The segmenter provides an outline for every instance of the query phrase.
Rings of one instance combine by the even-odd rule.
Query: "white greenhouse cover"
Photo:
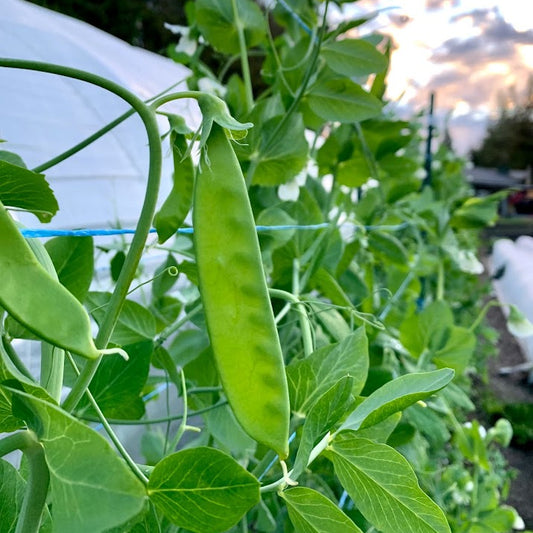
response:
[[[511,304],[516,306],[529,321],[533,324],[533,296],[532,292],[533,284],[533,236],[521,236],[515,241],[508,239],[500,239],[494,242],[491,260],[491,268],[493,275],[498,274],[493,282],[498,299],[504,304]],[[517,339],[528,361],[533,364],[533,335]],[[530,375],[530,380],[533,380],[533,371]]]
[[[83,22],[20,0],[0,0],[0,57],[28,59],[70,66],[103,76],[125,87],[144,100],[166,90],[189,75],[189,70],[164,57],[132,46]],[[45,162],[86,138],[129,109],[129,105],[113,94],[84,82],[50,74],[0,67],[0,138],[8,142],[0,143],[0,150],[8,150],[20,154],[29,169]],[[50,224],[40,225],[35,217],[25,214],[19,218],[29,227],[68,228],[95,228],[115,226],[130,227],[135,225],[143,201],[148,165],[147,136],[139,116],[133,116],[78,154],[44,172],[59,202],[60,210]],[[181,114],[193,128],[199,122],[199,112],[195,102],[180,100],[166,106],[164,110]],[[170,188],[171,159],[168,148],[164,152],[164,168],[162,178],[162,193]],[[164,132],[167,125],[163,119],[160,130]],[[186,90],[183,83],[174,90]]]

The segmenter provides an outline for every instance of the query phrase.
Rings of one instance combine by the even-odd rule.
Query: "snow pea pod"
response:
[[[0,274],[2,281],[0,285],[0,305],[11,315],[33,333],[52,344],[91,359],[97,358],[101,353],[94,345],[91,333],[90,319],[85,310],[75,297],[56,280],[52,278],[40,264],[2,203],[0,201]]]
[[[282,459],[288,456],[288,438],[290,410],[287,384],[282,353],[271,306],[252,212],[243,175],[232,147],[222,127],[214,123],[206,144],[207,156],[200,166],[196,177],[193,205],[194,238],[200,290],[210,339],[221,382],[233,412],[243,428],[251,437],[273,449]]]

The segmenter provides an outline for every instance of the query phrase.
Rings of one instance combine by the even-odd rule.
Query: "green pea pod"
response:
[[[0,304],[17,320],[36,335],[52,344],[91,359],[99,357],[100,353],[94,344],[91,333],[90,320],[85,310],[75,297],[56,280],[52,278],[40,264],[2,203],[0,201],[0,274],[2,281],[0,285]]]
[[[189,154],[182,160],[188,149],[184,135],[173,132],[171,134],[171,144],[173,152],[174,167],[173,178],[173,186],[168,196],[154,218],[154,225],[158,234],[158,241],[161,245],[169,238],[176,233],[183,223],[192,203],[194,176],[194,170],[192,160]]]
[[[243,428],[251,437],[275,450],[282,459],[287,457],[290,410],[287,384],[282,353],[271,306],[252,212],[243,175],[232,147],[223,129],[214,123],[206,145],[208,162],[202,162],[196,177],[193,205],[194,238],[200,290],[210,339],[221,382],[233,412]]]

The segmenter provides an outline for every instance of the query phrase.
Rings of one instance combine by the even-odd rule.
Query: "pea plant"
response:
[[[328,26],[329,2],[278,2],[261,10],[252,0],[198,0],[187,4],[188,27],[171,27],[181,35],[168,54],[191,68],[188,91],[163,94],[146,103],[111,81],[73,68],[14,59],[0,59],[0,67],[45,72],[94,84],[124,99],[133,109],[79,145],[30,171],[15,153],[0,151],[0,300],[2,320],[0,351],[0,456],[20,449],[21,465],[1,460],[0,530],[7,532],[303,532],[508,532],[520,520],[515,510],[501,505],[510,478],[497,446],[508,445],[513,430],[504,419],[483,436],[478,421],[465,422],[474,407],[469,397],[471,373],[480,371],[494,332],[483,326],[484,304],[476,253],[480,230],[495,221],[499,196],[473,198],[463,175],[463,162],[443,145],[434,155],[432,180],[424,179],[421,123],[397,119],[384,98],[391,44],[383,35],[354,36],[373,15]],[[91,290],[95,254],[101,252],[90,237],[26,238],[8,210],[25,209],[47,223],[59,208],[42,172],[85,147],[135,111],[146,126],[150,156],[145,200],[133,239],[112,258],[108,291]],[[162,161],[161,137],[155,114],[166,115],[174,165],[171,193],[156,209]],[[181,98],[196,99],[203,117],[196,132],[181,117],[166,113],[163,104]],[[40,375],[33,375],[17,352],[17,338],[40,345]],[[157,251],[166,258],[153,274],[138,278],[144,256]],[[140,444],[121,439],[117,427],[145,426]],[[167,396],[167,414],[157,419],[146,413],[151,400]]]

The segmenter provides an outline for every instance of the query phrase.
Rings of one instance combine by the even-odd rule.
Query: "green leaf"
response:
[[[227,406],[223,406],[207,412],[204,416],[207,429],[218,443],[220,448],[238,459],[253,457],[257,446],[256,441],[246,434],[237,421],[231,409]]]
[[[430,396],[447,385],[453,379],[454,373],[451,369],[442,369],[430,372],[406,374],[385,384],[365,399],[350,415],[342,425],[339,431],[346,429],[356,430],[371,426],[383,420],[396,412],[404,409],[413,404]]]
[[[321,47],[321,54],[329,68],[342,75],[348,77],[358,77],[380,72],[386,69],[388,62],[385,56],[378,51],[374,46],[364,40],[356,39],[344,39],[342,40],[327,42]]]
[[[200,355],[209,345],[209,338],[204,330],[192,329],[187,329],[189,330],[180,331],[172,341],[168,349],[169,353],[178,366],[183,367]]]
[[[355,396],[360,393],[365,383],[368,370],[368,342],[363,326],[339,343],[334,344],[318,349],[305,359],[295,360],[286,368],[292,410],[302,413],[307,413],[323,394],[341,379],[349,375],[354,379],[352,392]]]
[[[319,441],[346,412],[349,406],[353,401],[352,391],[354,379],[351,377],[343,377],[327,391],[322,395],[309,411],[306,417],[298,450],[291,474],[292,479],[298,479],[305,469],[314,445]]]
[[[451,533],[443,512],[420,488],[414,472],[405,458],[392,448],[386,445],[359,438],[352,431],[337,435],[326,452],[326,456],[332,461],[337,476],[360,512],[380,531],[384,533]]]
[[[181,451],[167,457],[157,464],[150,477],[148,487],[149,497],[159,511],[163,514],[175,525],[199,533],[209,532],[216,533],[225,531],[235,525],[246,512],[259,501],[259,482],[233,459],[224,453],[213,448],[200,447]]]
[[[253,167],[252,184],[270,186],[286,183],[296,176],[305,166],[309,149],[305,136],[305,130],[302,116],[298,113],[290,115],[288,119],[283,115],[274,117],[264,122],[258,131],[260,135],[254,152],[251,157]]]
[[[361,152],[354,152],[351,158],[345,161],[339,162],[337,169],[337,179],[339,184],[351,187],[359,187],[366,183],[372,174],[367,158]]]
[[[0,460],[0,478],[2,482],[0,485],[0,524],[2,533],[14,533],[21,509],[26,487],[26,482],[14,467],[9,463],[4,460]]]
[[[377,115],[380,113],[382,105],[378,99],[364,91],[360,86],[348,79],[335,79],[319,82],[312,86],[306,97],[307,102],[312,111],[325,120],[346,123],[362,121]]]
[[[94,254],[93,241],[92,237],[76,237],[64,236],[50,239],[45,244],[46,249],[53,263],[60,282],[80,301],[84,300],[88,292],[91,283],[94,270]]]
[[[4,161],[9,163],[18,167],[27,168],[27,167],[22,158],[18,154],[8,151],[0,150],[0,161]],[[0,142],[4,142],[1,139]]]
[[[178,278],[178,264],[173,255],[169,253],[164,263],[157,268],[154,274],[154,278],[152,284],[152,292],[155,298],[162,298],[173,286],[176,282]]]
[[[490,195],[482,197],[475,197],[466,199],[460,207],[454,211],[450,225],[456,228],[467,229],[471,229],[482,228],[494,225],[498,217],[498,209],[500,201],[508,195],[507,191],[501,191]]]
[[[154,218],[154,226],[157,231],[159,244],[163,243],[175,234],[183,224],[192,204],[194,177],[194,167],[191,156],[187,154],[188,147],[185,139],[185,135],[180,135],[173,131],[170,138],[171,142],[174,168],[172,176],[173,183],[172,188],[167,197]]]
[[[38,174],[18,165],[9,162],[5,160],[0,160],[0,201],[5,205],[11,207],[15,207],[32,212],[38,218],[40,222],[49,222],[57,212],[59,208],[57,201],[43,174]]]
[[[384,260],[408,267],[409,259],[407,251],[400,240],[393,235],[384,231],[374,230],[369,233],[368,242],[371,251],[375,252]]]
[[[441,347],[444,343],[447,332],[453,325],[453,315],[449,305],[445,302],[441,300],[430,303],[423,311],[408,318],[403,322],[400,328],[400,341],[405,348],[415,357],[419,357],[423,351],[430,347]]]
[[[477,343],[475,334],[467,328],[457,326],[453,326],[449,331],[445,345],[438,349],[432,354],[431,361],[439,368],[452,368],[456,373],[460,375],[464,373],[469,364]]]
[[[110,340],[111,342],[121,346],[131,344],[155,337],[156,331],[155,319],[150,311],[136,302],[130,300],[126,300],[119,316],[119,318]],[[86,302],[92,315],[99,325],[103,319],[105,314],[105,308],[107,305],[110,297],[110,293],[98,292],[89,292]]]
[[[44,448],[46,461],[50,472],[50,495],[54,531],[74,531],[78,533],[97,533],[121,524],[141,511],[146,501],[146,492],[143,485],[115,452],[103,437],[56,406],[14,389],[8,389],[19,401],[15,414],[24,419],[28,425],[37,435]]]
[[[197,23],[202,33],[212,46],[220,52],[227,54],[239,54],[239,40],[236,22],[232,7],[232,2],[227,0],[198,0],[195,2]],[[244,28],[246,45],[250,47],[258,45],[266,36],[265,19],[259,7],[250,0],[236,0],[238,19]]]
[[[295,529],[295,533],[363,533],[340,508],[325,496],[318,492],[309,488],[301,487],[296,487],[280,493],[280,497],[284,500],[287,506],[289,517]]]
[[[36,397],[41,398],[46,401],[54,402],[46,390],[20,372],[8,356],[1,340],[0,341],[0,383],[8,383],[14,380],[17,382],[17,388],[21,388],[26,392]],[[11,394],[0,388],[0,432],[8,433],[24,427],[24,422],[20,419],[13,415],[11,398]]]
[[[95,375],[90,384],[89,389],[106,417],[133,420],[139,419],[145,414],[145,406],[141,397],[144,386],[148,377],[151,356],[153,352],[153,342],[149,340],[123,347],[130,357],[127,362],[118,354],[108,355],[102,360]],[[78,411],[82,414],[96,415],[88,399],[84,395],[78,405]]]
[[[0,459],[0,478],[2,481],[0,485],[0,531],[3,533],[15,533],[23,504],[23,500],[27,489],[27,482],[15,468],[9,462]],[[52,533],[52,529],[51,518],[47,508],[44,508],[39,533]]]
[[[258,234],[260,245],[262,251],[275,249],[283,246],[292,239],[295,233],[295,229],[280,230],[268,230],[262,231]],[[272,226],[295,225],[296,221],[283,210],[278,207],[273,206],[261,211],[256,220],[257,226]]]

